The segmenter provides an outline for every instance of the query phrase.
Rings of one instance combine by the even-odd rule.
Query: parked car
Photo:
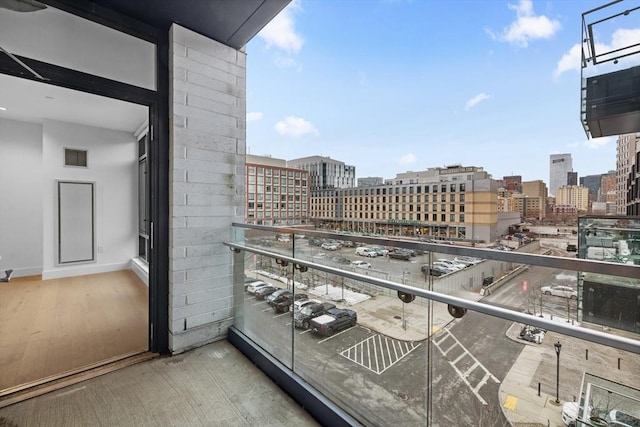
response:
[[[584,396],[580,399],[580,403],[576,402],[567,402],[563,405],[562,414],[562,420],[564,424],[568,426],[575,427],[578,416],[584,417],[589,415],[593,410],[593,406],[590,405],[587,409],[586,415],[583,411],[584,401]]]
[[[299,328],[308,329],[310,325],[311,320],[314,318],[327,313],[327,311],[336,307],[333,303],[321,303],[319,304],[314,304],[306,306],[296,313],[294,315],[294,325]]]
[[[367,247],[359,247],[355,249],[355,254],[357,255],[369,257],[377,257],[378,255],[377,251],[371,248]]]
[[[374,246],[370,248],[372,249],[376,252],[377,256],[385,256],[389,254],[389,251],[385,248],[378,246]]]
[[[279,289],[274,292],[269,295],[268,295],[266,299],[269,304],[269,305],[274,306],[276,301],[281,297],[285,297],[287,295],[293,293],[289,290],[285,289]]]
[[[317,300],[313,299],[300,299],[302,300],[294,301],[292,308],[293,312],[296,313],[298,312],[305,307],[309,305],[316,304],[320,304],[321,302]]]
[[[333,256],[329,259],[333,262],[339,263],[340,264],[344,264],[346,265],[352,263],[350,262],[352,261],[347,258],[337,255],[335,256]]]
[[[568,286],[554,285],[550,286],[545,286],[541,287],[541,292],[546,295],[550,295],[557,296],[565,298],[577,299],[577,290],[574,289]]]
[[[566,251],[571,252],[576,252],[578,248],[577,249],[577,245],[573,244],[567,244]]]
[[[430,267],[428,266],[430,265],[424,265],[420,268],[424,275],[440,276],[454,272],[454,270],[448,268],[441,265],[434,265]]]
[[[268,283],[263,281],[254,281],[256,282],[249,283],[246,287],[246,291],[250,294],[255,294],[255,293],[260,287],[267,286],[272,286]]]
[[[467,265],[462,263],[457,262],[453,260],[447,259],[438,259],[437,263],[441,263],[450,268],[458,270],[464,269]]]
[[[273,305],[274,308],[277,313],[283,313],[289,311],[291,307],[294,302],[303,301],[308,301],[308,295],[300,293],[293,294],[292,292],[288,294],[284,294],[277,298]]]
[[[533,327],[529,325],[525,325],[522,329],[519,335],[519,338],[529,342],[533,342],[537,344],[540,344],[544,338],[546,331],[538,328]]]
[[[337,250],[341,247],[338,244],[334,243],[323,243],[321,246],[322,250],[323,249],[334,251]]]
[[[264,286],[257,289],[255,293],[255,297],[259,299],[264,299],[269,295],[278,290],[279,288],[276,287],[272,285],[267,285],[269,286]]]
[[[358,260],[356,260],[351,262],[351,265],[358,268],[370,269],[371,268],[371,264],[369,262]]]
[[[627,414],[619,410],[614,409],[608,413],[605,417],[605,421],[607,422],[607,426],[632,427],[640,427],[640,418]]]
[[[357,322],[357,315],[355,311],[348,309],[341,309],[336,308],[328,310],[326,314],[317,317],[311,320],[310,327],[313,333],[325,336],[332,335],[333,333],[346,328],[355,326]]]
[[[412,255],[407,251],[401,250],[399,250],[401,249],[388,253],[389,258],[399,259],[404,260],[410,260]]]

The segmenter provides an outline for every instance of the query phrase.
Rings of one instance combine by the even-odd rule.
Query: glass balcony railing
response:
[[[505,425],[521,423],[548,425],[640,425],[640,390],[640,266],[578,259],[565,253],[566,243],[555,245],[546,241],[523,239],[514,242],[510,251],[405,239],[400,240],[322,232],[235,224],[238,239],[227,244],[234,252],[234,328],[289,372],[361,425]],[[583,313],[588,292],[585,282],[603,274],[622,283],[637,300],[622,305],[618,323],[600,322],[594,313]],[[613,313],[619,301],[600,292],[601,306]],[[623,418],[628,424],[613,424]]]

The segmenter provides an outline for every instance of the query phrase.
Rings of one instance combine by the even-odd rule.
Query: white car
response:
[[[339,245],[334,243],[323,243],[321,246],[322,250],[323,249],[334,251],[339,249]]]
[[[351,265],[358,268],[370,269],[371,268],[371,264],[365,261],[357,260],[351,262]]]
[[[577,290],[574,289],[568,286],[553,285],[551,286],[545,286],[541,287],[541,291],[544,295],[548,295],[557,296],[565,298],[577,299]]]
[[[291,310],[295,313],[299,311],[303,308],[308,305],[314,304],[318,304],[321,302],[320,301],[312,299],[302,299],[294,302],[292,306],[291,305]]]
[[[257,290],[263,287],[268,286],[272,286],[272,285],[266,282],[262,281],[257,281],[252,283],[248,284],[247,289],[246,289],[249,294],[255,294]]]
[[[359,247],[355,249],[355,254],[358,255],[370,257],[377,257],[378,255],[377,251],[375,249],[366,247]]]

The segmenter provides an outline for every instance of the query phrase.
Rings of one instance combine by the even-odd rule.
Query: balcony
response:
[[[586,425],[604,425],[619,413],[640,417],[640,305],[632,305],[613,320],[583,313],[585,283],[612,281],[640,293],[640,266],[606,261],[578,259],[566,251],[566,241],[524,240],[512,242],[513,250],[337,233],[235,224],[236,240],[225,244],[232,250],[234,275],[234,322],[227,339],[322,425],[517,425],[521,423],[561,425],[571,417]],[[223,341],[168,359],[158,359],[111,374],[99,389],[111,405],[100,420],[123,426],[136,415],[142,424],[155,421],[145,415],[163,399],[158,390],[168,388],[150,386],[152,377],[172,384],[172,402],[155,422],[173,420],[182,424],[211,425],[212,420],[226,420],[231,424],[274,423],[289,425],[311,425],[315,422],[242,357]],[[291,301],[302,293],[318,301],[357,312],[356,323],[346,322],[331,331],[314,322],[305,330],[304,317],[296,317],[286,304],[274,308],[265,299],[244,289],[253,280],[268,282],[291,293]],[[0,410],[0,417],[28,422],[53,414],[56,401],[70,402],[66,414],[95,413],[96,387],[93,379],[85,391],[81,385],[48,398],[44,396]],[[600,244],[606,224],[588,222],[590,235],[579,235],[579,250],[586,251],[598,228]],[[358,246],[377,247],[380,256],[364,257],[355,253]],[[600,307],[612,308],[615,298],[602,293]],[[410,254],[409,258],[383,255],[399,248]],[[340,244],[339,250],[321,248],[324,239]],[[633,239],[626,239],[629,256],[636,254]],[[638,234],[634,225],[627,223],[624,230]],[[458,266],[438,275],[447,263]],[[570,287],[567,294],[555,287]],[[130,398],[113,399],[119,393]]]

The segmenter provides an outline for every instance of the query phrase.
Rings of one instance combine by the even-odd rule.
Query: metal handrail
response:
[[[381,238],[366,236],[356,236],[349,234],[336,233],[291,227],[283,227],[256,225],[239,223],[233,223],[232,227],[244,228],[279,233],[300,234],[311,235],[315,237],[336,239],[385,246],[391,245],[410,249],[461,256],[471,256],[486,259],[546,267],[609,275],[636,279],[640,278],[640,266],[602,261],[552,256],[510,251],[504,251],[481,248],[434,243],[419,242],[403,239]]]
[[[329,273],[378,286],[415,295],[420,297],[458,307],[464,308],[484,314],[534,326],[603,345],[634,353],[640,354],[640,341],[628,338],[557,322],[504,308],[494,306],[419,288],[344,270],[268,251],[230,242],[224,242],[225,245],[236,251],[244,251],[282,260],[295,264]]]

